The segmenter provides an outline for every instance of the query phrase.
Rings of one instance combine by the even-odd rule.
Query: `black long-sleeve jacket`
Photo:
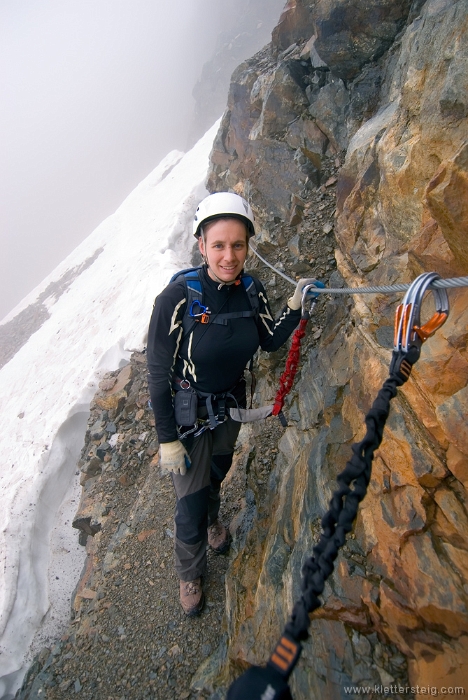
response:
[[[193,323],[188,332],[183,331],[182,320],[187,311],[186,287],[184,278],[180,277],[165,288],[156,298],[149,327],[147,352],[149,375],[149,388],[159,442],[166,443],[178,439],[172,400],[172,383],[174,377],[188,379],[193,387],[201,392],[221,393],[231,389],[243,374],[244,369],[259,347],[268,352],[273,352],[283,345],[299,322],[301,312],[285,307],[277,320],[273,319],[264,288],[259,280],[255,279],[260,304],[258,318],[251,317],[230,319],[226,325]],[[211,319],[215,314],[250,310],[251,306],[244,285],[223,285],[220,289],[218,283],[212,280],[204,267],[201,273],[204,296],[203,302],[211,312]]]

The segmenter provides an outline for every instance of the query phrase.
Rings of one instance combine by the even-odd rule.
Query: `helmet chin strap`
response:
[[[201,230],[201,236],[205,253],[202,257],[204,262],[211,274],[219,284],[218,287],[218,291],[224,286],[229,286],[235,283],[236,279],[230,282],[226,282],[220,279],[213,270],[210,266],[209,261],[207,255],[207,251],[203,228]]]

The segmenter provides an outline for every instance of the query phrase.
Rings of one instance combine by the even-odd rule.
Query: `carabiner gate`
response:
[[[312,293],[312,290],[317,287],[321,288],[325,288],[325,285],[317,280],[315,282],[308,285],[304,286],[302,291],[301,308],[301,318],[309,319],[312,311],[316,303],[320,293]],[[307,297],[311,298],[310,299],[310,306],[308,310],[306,306]]]
[[[442,326],[448,317],[449,311],[448,295],[445,289],[434,288],[430,289],[433,294],[436,311],[428,322],[421,326],[421,309],[424,296],[433,281],[440,279],[440,275],[433,273],[423,273],[416,278],[407,291],[402,303],[397,307],[395,317],[394,350],[406,353],[412,345],[420,349],[422,344]]]

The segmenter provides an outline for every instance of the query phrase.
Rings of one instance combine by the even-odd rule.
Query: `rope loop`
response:
[[[308,318],[301,318],[298,328],[294,332],[284,371],[281,376],[279,382],[279,388],[275,397],[272,415],[277,415],[281,412],[284,405],[284,401],[287,394],[291,391],[300,361],[300,352],[301,342],[306,333],[306,329]]]

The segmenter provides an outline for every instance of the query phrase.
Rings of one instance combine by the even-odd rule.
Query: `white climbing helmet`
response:
[[[215,219],[227,216],[240,219],[246,224],[249,238],[255,234],[254,221],[254,217],[250,206],[247,201],[237,194],[226,192],[220,192],[209,195],[201,201],[196,211],[193,226],[193,234],[198,238],[201,234],[201,228],[202,224]]]

